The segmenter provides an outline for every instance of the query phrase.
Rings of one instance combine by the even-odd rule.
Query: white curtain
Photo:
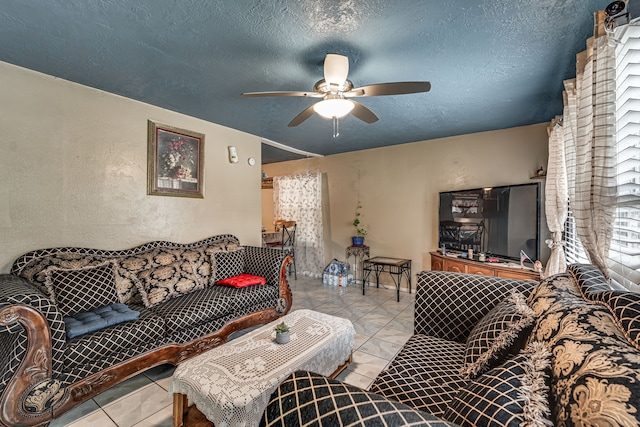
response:
[[[565,131],[561,123],[562,119],[558,116],[551,124],[548,130],[549,136],[549,157],[545,190],[545,211],[548,225],[552,238],[546,241],[550,248],[551,252],[544,276],[548,277],[555,274],[563,273],[566,269],[566,262],[564,253],[562,235],[568,212],[567,202],[568,198],[567,177],[565,154]]]
[[[616,207],[616,150],[615,127],[615,49],[609,45],[606,37],[595,37],[588,40],[586,52],[578,55],[576,84],[574,89],[570,81],[566,87],[564,127],[571,126],[564,132],[565,152],[570,205],[575,221],[577,234],[592,263],[597,266],[608,279],[607,259],[612,238]]]
[[[295,240],[296,273],[315,278],[321,278],[324,268],[324,248],[322,214],[322,175],[318,173],[290,176],[280,176],[273,179],[275,219],[295,220],[297,225]]]

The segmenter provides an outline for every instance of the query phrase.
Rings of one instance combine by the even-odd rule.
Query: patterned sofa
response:
[[[415,333],[367,391],[310,372],[298,371],[285,380],[273,394],[261,422],[262,426],[334,425],[491,426],[640,426],[640,294],[611,289],[598,269],[590,265],[572,265],[566,273],[551,277],[540,283],[433,271],[419,273],[415,307]]]
[[[287,313],[292,305],[291,293],[286,277],[286,269],[292,257],[279,250],[241,245],[234,235],[220,235],[189,244],[155,241],[127,250],[112,251],[82,248],[55,248],[32,251],[19,257],[12,266],[11,273],[0,276],[0,426],[25,426],[43,424],[110,387],[144,370],[163,363],[175,364],[221,344],[234,332],[250,326],[269,322]],[[244,274],[263,277],[265,285],[225,286],[216,284],[219,280]]]

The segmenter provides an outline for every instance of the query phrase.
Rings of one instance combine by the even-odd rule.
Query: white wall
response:
[[[107,249],[123,249],[154,240],[189,242],[220,233],[233,233],[245,244],[259,244],[261,219],[260,186],[260,138],[188,116],[0,62],[0,207],[0,273],[7,273],[14,259],[29,250],[59,246],[76,246]],[[147,123],[148,119],[205,134],[204,199],[196,199],[147,195]],[[231,165],[227,159],[227,145],[237,146],[240,161]],[[252,167],[247,164],[247,157],[257,158],[257,165]]]
[[[274,189],[271,188],[267,189],[262,189],[261,192],[262,218],[262,226],[267,230],[272,230],[274,227],[274,220],[275,222],[274,213],[273,190]]]
[[[270,176],[287,175],[303,173],[307,170],[325,172],[328,181],[327,192],[323,198],[329,226],[325,225],[325,256],[327,264],[332,258],[345,259],[345,248],[350,245],[350,236],[354,235],[352,223],[358,197],[363,205],[361,221],[368,229],[369,233],[365,241],[371,248],[371,256],[389,256],[412,259],[413,273],[430,268],[428,252],[437,250],[438,192],[445,191],[528,183],[538,167],[547,164],[548,150],[547,123],[528,126],[452,137],[334,155],[316,159],[309,159],[264,165],[263,170]],[[542,208],[543,242],[546,234],[546,222]]]

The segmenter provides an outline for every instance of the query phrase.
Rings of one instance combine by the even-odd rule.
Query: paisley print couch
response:
[[[285,380],[273,394],[262,420],[262,426],[316,425],[509,426],[640,426],[640,294],[611,289],[598,269],[590,265],[571,265],[566,273],[551,277],[540,283],[452,273],[429,271],[419,273],[415,305],[414,334],[367,391],[310,372],[298,371]]]
[[[127,250],[112,251],[81,248],[56,248],[31,251],[14,261],[10,274],[0,275],[0,426],[23,426],[43,424],[110,387],[144,370],[163,363],[175,364],[221,344],[234,332],[256,324],[266,323],[287,313],[291,306],[291,293],[286,276],[286,269],[292,258],[279,250],[241,245],[234,235],[219,235],[189,244],[155,241]],[[218,281],[242,274],[257,276],[266,284],[232,286],[219,285]]]

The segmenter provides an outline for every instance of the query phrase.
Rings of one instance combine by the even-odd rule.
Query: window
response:
[[[564,239],[566,243],[565,250],[565,256],[568,263],[589,263],[588,257],[578,237],[576,229],[574,217],[569,206],[567,219],[565,223]]]
[[[616,117],[617,163],[617,186],[618,184],[616,218],[609,256],[609,266],[612,279],[630,289],[640,290],[640,228],[640,174],[638,170],[640,165],[640,93],[640,27],[636,25],[628,25],[621,28],[620,44],[616,47]]]

